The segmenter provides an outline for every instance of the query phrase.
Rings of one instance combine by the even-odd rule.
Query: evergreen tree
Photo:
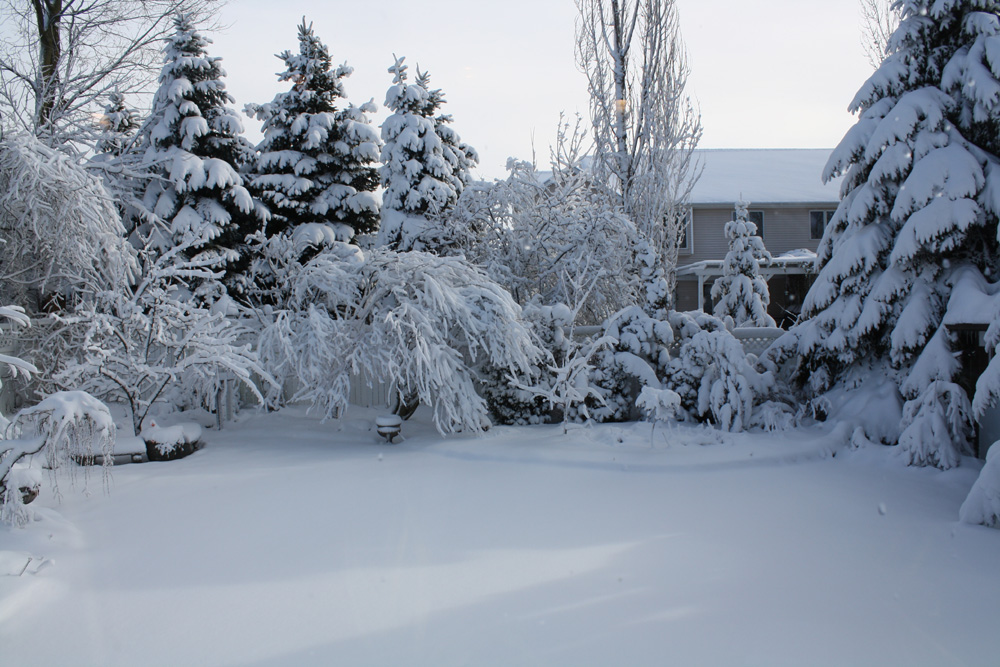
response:
[[[476,152],[461,141],[457,133],[450,127],[451,117],[443,114],[434,116],[445,101],[441,90],[428,90],[429,74],[419,72],[415,83],[407,83],[407,67],[399,57],[388,71],[394,75],[393,84],[388,90],[385,105],[394,113],[382,124],[382,153],[381,184],[385,188],[379,243],[400,250],[413,249],[439,251],[454,243],[444,222],[445,214],[453,208],[460,194],[471,179],[469,169],[479,161]]]
[[[769,301],[768,286],[760,271],[760,262],[770,260],[770,254],[765,248],[762,239],[756,235],[756,225],[749,218],[748,203],[740,200],[735,207],[735,219],[725,224],[725,232],[729,248],[724,261],[723,275],[714,282],[711,295],[716,302],[714,315],[721,319],[731,317],[737,327],[775,327],[775,320],[766,312]]]
[[[443,156],[451,172],[447,179],[456,192],[454,198],[446,205],[446,209],[451,209],[468,184],[472,181],[471,169],[479,163],[478,153],[471,146],[461,141],[459,134],[450,126],[454,118],[449,114],[438,114],[439,110],[446,100],[441,89],[430,89],[430,72],[421,72],[418,66],[417,71],[416,84],[428,92],[427,103],[421,112],[425,117],[433,120],[435,133],[441,142]]]
[[[818,250],[818,278],[804,301],[804,322],[796,328],[801,376],[818,393],[838,383],[853,384],[869,369],[892,375],[905,403],[899,442],[913,465],[956,466],[969,433],[969,398],[955,382],[960,369],[954,341],[944,322],[962,319],[972,292],[955,288],[957,283],[984,285],[996,279],[1000,254],[997,240],[1000,188],[1000,57],[1000,3],[993,0],[904,0],[899,4],[901,23],[890,40],[886,59],[861,89],[850,106],[860,117],[832,155],[824,174],[827,180],[843,173],[842,200]]]
[[[134,175],[145,171],[141,156],[135,149],[134,144],[141,125],[137,111],[126,105],[124,96],[117,89],[110,94],[99,121],[100,132],[94,147],[96,154],[89,160],[88,167],[100,171],[106,188],[112,196],[125,228],[125,234],[129,236],[142,216],[140,210],[146,182],[135,179]]]
[[[175,19],[175,31],[164,48],[164,63],[144,139],[145,159],[157,172],[145,190],[143,204],[164,226],[163,233],[152,241],[162,249],[190,243],[188,257],[214,266],[224,272],[223,281],[232,293],[242,292],[241,266],[247,262],[245,238],[261,226],[264,215],[244,185],[239,171],[252,150],[241,136],[243,128],[237,112],[228,106],[234,101],[225,88],[220,58],[207,56],[206,46],[212,42],[197,31],[190,16],[182,14]],[[206,292],[212,289],[203,283],[202,288]]]
[[[278,75],[280,81],[292,81],[291,90],[278,94],[270,104],[247,106],[247,111],[263,122],[264,139],[258,147],[260,154],[251,183],[252,188],[270,208],[274,217],[267,226],[268,236],[291,230],[305,223],[328,223],[348,225],[351,230],[347,237],[376,231],[378,224],[379,202],[375,192],[378,186],[378,173],[375,165],[379,157],[379,139],[366,114],[376,111],[373,103],[337,108],[345,95],[343,80],[354,71],[345,64],[334,69],[327,49],[304,19],[299,28],[299,53],[286,51],[277,56],[285,62],[286,70]]]
[[[121,92],[115,90],[108,95],[108,101],[99,122],[102,131],[95,146],[97,153],[116,157],[121,155],[132,141],[140,125],[138,114],[135,109],[126,106],[124,97]]]

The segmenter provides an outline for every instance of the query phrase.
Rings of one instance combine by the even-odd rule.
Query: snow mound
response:
[[[191,422],[182,423],[171,426],[159,426],[153,421],[151,426],[143,430],[139,436],[147,443],[151,442],[163,446],[191,445],[200,441],[202,434],[202,427],[198,424]]]

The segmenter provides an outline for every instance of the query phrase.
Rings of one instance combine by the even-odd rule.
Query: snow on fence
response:
[[[730,331],[741,344],[746,354],[752,354],[759,356],[770,346],[772,342],[786,332],[782,328],[760,327],[748,327],[744,328],[736,328]],[[603,327],[598,326],[580,326],[573,329],[573,336],[577,339],[600,336]],[[670,349],[672,355],[676,354],[678,345],[674,344]]]
[[[735,328],[731,332],[736,339],[739,340],[746,354],[753,354],[759,357],[776,339],[786,332],[782,329],[778,328],[758,327],[749,327],[747,328]]]

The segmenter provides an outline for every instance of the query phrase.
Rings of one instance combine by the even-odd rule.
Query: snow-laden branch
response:
[[[0,259],[0,277],[4,277],[8,288],[7,300],[30,304],[37,310],[46,298],[65,299],[74,295],[108,289],[120,289],[139,274],[136,254],[124,238],[124,228],[113,202],[100,181],[64,153],[49,148],[30,135],[12,134],[0,140],[0,236],[4,244]]]
[[[398,253],[384,248],[363,252],[353,245],[334,243],[293,274],[293,299],[261,333],[259,347],[264,365],[280,381],[294,380],[299,387],[294,400],[310,400],[329,417],[336,416],[347,406],[350,376],[361,373],[394,385],[400,396],[413,397],[432,406],[435,425],[442,432],[479,431],[490,425],[485,403],[476,390],[475,364],[485,362],[513,373],[525,371],[539,352],[519,317],[520,309],[507,292],[462,258],[437,256],[417,251]]]

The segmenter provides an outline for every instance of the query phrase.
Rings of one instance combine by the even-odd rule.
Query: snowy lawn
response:
[[[24,529],[0,528],[0,554],[29,553],[54,561],[22,576],[0,575],[0,662],[4,665],[740,665],[996,665],[996,629],[1000,614],[1000,531],[958,524],[957,512],[978,471],[974,463],[949,472],[903,467],[886,447],[848,451],[821,428],[788,435],[724,435],[701,428],[657,428],[651,443],[649,424],[495,429],[479,439],[439,438],[426,423],[406,422],[402,444],[381,444],[371,428],[376,412],[355,411],[339,426],[291,410],[275,415],[254,415],[222,431],[205,432],[206,448],[181,461],[122,466],[114,470],[111,493],[85,497],[64,480],[61,504],[46,489],[33,505],[40,518]]]

